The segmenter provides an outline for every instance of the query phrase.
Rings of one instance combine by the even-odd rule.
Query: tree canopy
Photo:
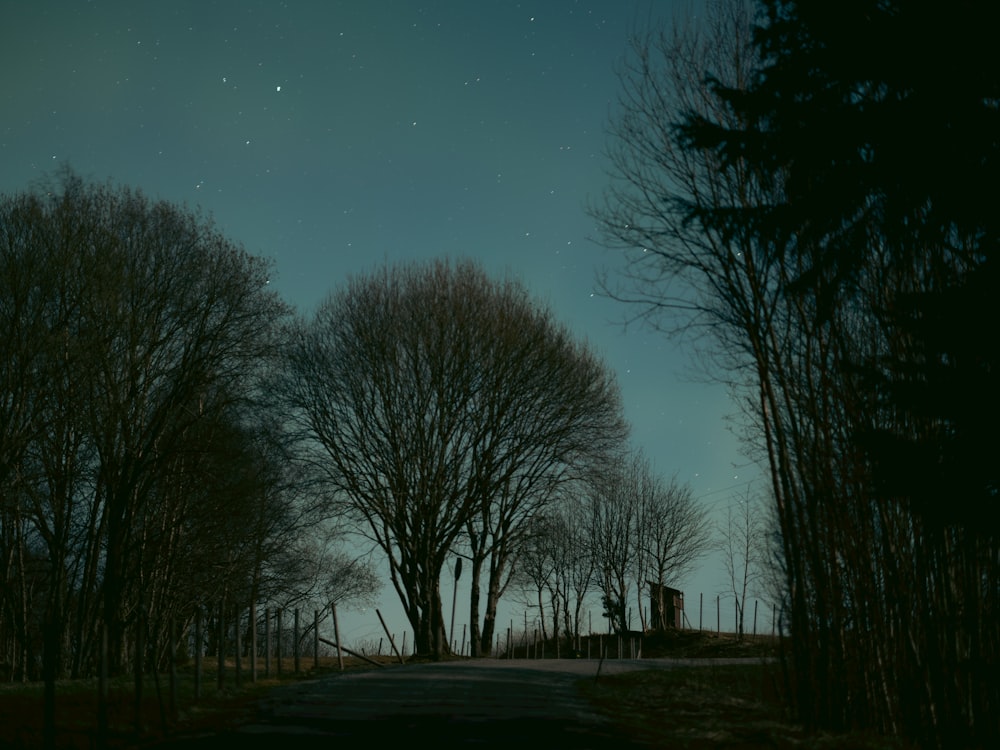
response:
[[[207,218],[126,187],[87,183],[69,169],[29,191],[0,198],[0,486],[0,635],[13,679],[38,679],[39,660],[46,685],[46,728],[50,731],[56,678],[91,676],[99,670],[101,634],[106,631],[110,673],[156,666],[169,650],[169,620],[184,627],[210,599],[241,608],[258,596],[287,595],[309,589],[310,535],[328,516],[323,500],[291,468],[287,437],[264,384],[280,358],[279,330],[290,310],[268,284],[271,264],[223,237]]]
[[[971,665],[994,662],[1000,649],[997,633],[997,450],[997,320],[997,173],[1000,150],[1000,71],[995,64],[988,4],[963,2],[945,12],[932,3],[867,0],[832,5],[794,0],[715,4],[707,22],[677,33],[640,35],[623,73],[622,108],[612,128],[613,177],[606,203],[595,211],[609,244],[624,250],[623,285],[606,284],[612,295],[639,303],[642,316],[664,327],[704,331],[715,375],[729,383],[745,412],[747,451],[763,463],[771,479],[795,675],[792,694],[803,722],[835,728],[863,725],[923,738],[936,745],[992,744],[997,735],[998,685]]]
[[[484,562],[489,561],[485,645],[522,529],[554,498],[561,484],[582,477],[620,445],[626,434],[617,385],[605,365],[512,280],[494,281],[473,263],[438,261],[384,268],[352,280],[298,326],[288,363],[290,400],[317,447],[319,461],[360,528],[388,557],[392,582],[415,631],[416,647],[426,653],[442,654],[444,630],[439,582],[447,556],[460,548],[471,557],[474,597]]]

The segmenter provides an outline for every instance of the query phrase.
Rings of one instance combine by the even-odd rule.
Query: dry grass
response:
[[[824,750],[858,748],[903,750],[903,745],[885,738],[854,734],[843,736],[807,733],[790,721],[781,698],[780,665],[756,663],[747,665],[686,667],[666,670],[647,670],[586,680],[581,686],[598,711],[612,718],[633,740],[651,747],[704,748],[813,748]],[[233,664],[227,665],[223,690],[217,690],[217,672],[206,667],[202,679],[202,698],[196,702],[193,696],[193,673],[183,669],[178,676],[177,711],[170,713],[168,677],[160,676],[162,704],[152,678],[147,678],[137,727],[135,717],[132,679],[113,680],[109,692],[109,746],[112,750],[150,743],[176,732],[219,731],[240,722],[272,687],[338,671],[337,659],[324,657],[316,671],[311,658],[302,660],[303,673],[292,675],[291,660],[286,661],[282,676],[263,679],[261,664],[258,681],[251,684],[245,663],[241,686],[236,688]],[[80,750],[97,746],[97,681],[60,682],[57,689],[57,747],[63,750]],[[0,748],[36,748],[42,745],[42,685],[0,685]],[[687,632],[643,639],[643,656],[712,657],[775,655],[778,645],[774,639],[761,637],[754,641]],[[349,657],[344,664],[350,670],[373,669],[372,665]],[[395,663],[395,659],[385,656],[376,659],[384,664]]]
[[[903,750],[906,746],[893,738],[859,733],[840,735],[807,732],[793,722],[782,699],[780,665],[755,663],[740,665],[717,665],[641,671],[602,677],[583,684],[583,690],[598,711],[612,719],[636,742],[653,747],[686,748],[692,750],[707,748],[810,748],[818,750],[845,750],[856,748]]]
[[[167,675],[159,675],[160,691],[158,696],[155,680],[149,675],[145,680],[137,724],[134,697],[134,679],[128,676],[112,680],[109,685],[107,746],[113,750],[153,742],[177,731],[219,730],[239,722],[265,693],[276,686],[331,673],[339,670],[336,658],[321,658],[319,670],[314,670],[312,657],[301,661],[302,673],[292,674],[292,659],[284,660],[281,678],[276,676],[276,665],[272,665],[272,677],[263,679],[263,661],[258,665],[258,682],[251,682],[248,668],[244,662],[240,686],[236,687],[236,672],[233,662],[227,662],[222,691],[218,690],[218,672],[213,668],[203,669],[201,698],[194,700],[194,678],[192,669],[183,669],[178,672],[176,711],[170,709],[169,681]],[[88,750],[96,745],[98,705],[96,679],[57,682],[56,727],[58,750]],[[42,685],[38,683],[23,684],[0,684],[0,748],[14,750],[42,747]],[[359,659],[345,658],[345,668],[353,670],[374,668]],[[381,663],[390,663],[390,657],[375,657]]]

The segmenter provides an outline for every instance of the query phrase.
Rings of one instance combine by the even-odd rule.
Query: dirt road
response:
[[[505,661],[483,660],[400,666],[364,672],[350,672],[274,689],[245,723],[224,735],[179,738],[163,747],[266,747],[272,750],[393,745],[440,748],[472,746],[521,749],[531,747],[610,749],[635,747],[613,724],[595,713],[578,692],[580,680],[633,669],[667,668],[697,660],[646,659],[597,662],[593,660]]]

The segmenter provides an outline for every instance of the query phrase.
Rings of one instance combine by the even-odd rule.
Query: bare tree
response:
[[[588,547],[594,562],[596,585],[601,593],[604,615],[609,621],[609,627],[616,632],[624,632],[630,629],[629,602],[633,590],[636,548],[632,540],[637,525],[639,473],[642,460],[636,452],[627,457],[621,458],[614,468],[593,485],[588,497],[588,522],[587,533]]]
[[[939,17],[919,4],[870,2],[857,7],[850,23],[815,4],[765,1],[755,36],[748,2],[710,3],[707,22],[638,37],[622,73],[621,107],[611,132],[612,181],[606,204],[595,211],[609,246],[624,250],[625,265],[616,282],[603,278],[605,292],[631,304],[635,316],[668,331],[703,332],[713,376],[729,384],[747,416],[746,447],[767,468],[778,527],[792,673],[791,694],[802,721],[835,728],[860,724],[895,733],[929,725],[936,745],[991,744],[996,728],[997,683],[964,666],[996,653],[997,640],[982,624],[995,622],[996,534],[979,514],[996,490],[991,419],[995,350],[981,338],[982,322],[995,318],[985,290],[995,287],[995,213],[961,174],[992,164],[997,142],[981,124],[996,119],[994,75],[986,75],[979,56],[988,45],[964,42],[972,27],[939,33]],[[962,617],[938,617],[959,600]],[[974,362],[977,375],[966,380],[962,362]],[[891,54],[875,39],[899,39]],[[979,9],[955,21],[965,26]]]
[[[491,425],[476,462],[481,503],[466,525],[472,572],[470,614],[474,655],[490,652],[499,600],[507,586],[522,538],[535,518],[561,499],[564,493],[604,465],[621,444],[626,434],[617,388],[609,371],[588,347],[575,343],[566,329],[555,324],[547,310],[533,309],[513,298],[499,309],[487,356],[490,366],[483,392],[491,394],[481,405]],[[484,567],[487,572],[483,627],[479,629],[479,591]]]
[[[587,535],[588,520],[585,514],[585,504],[579,495],[574,494],[561,506],[560,513],[562,521],[555,541],[558,564],[555,570],[556,584],[560,592],[562,605],[563,633],[573,638],[578,644],[581,631],[581,619],[584,605],[593,592],[595,572],[595,558],[588,552]],[[581,494],[586,490],[579,486],[576,491]]]
[[[574,639],[580,635],[580,622],[584,605],[593,588],[594,572],[594,558],[588,549],[587,534],[589,528],[585,504],[572,493],[567,493],[560,504],[550,509],[546,515],[532,522],[530,531],[517,558],[515,582],[525,596],[525,606],[538,611],[543,639],[566,637]]]
[[[640,477],[637,525],[633,538],[636,549],[636,577],[639,609],[643,611],[642,592],[646,591],[645,584],[653,584],[658,598],[657,604],[659,613],[667,612],[666,603],[663,599],[663,587],[669,584],[676,585],[693,569],[698,560],[710,550],[712,542],[711,526],[705,509],[696,502],[688,485],[680,483],[676,475],[666,482],[648,466]],[[643,615],[642,623],[645,630],[647,624]]]
[[[765,574],[767,559],[766,518],[764,509],[748,487],[745,493],[733,500],[727,508],[725,522],[719,526],[719,543],[729,583],[729,589],[735,599],[738,616],[737,633],[741,638],[744,633],[745,606],[748,597],[761,582]]]
[[[146,511],[151,501],[163,497],[162,481],[175,475],[166,468],[189,449],[193,435],[211,441],[221,426],[234,421],[255,391],[254,375],[276,352],[276,325],[288,309],[267,286],[269,265],[225,240],[208,224],[167,204],[153,204],[136,191],[68,185],[56,220],[75,230],[75,242],[90,280],[69,334],[85,342],[88,355],[81,360],[80,384],[86,387],[85,410],[88,430],[100,460],[95,477],[98,501],[103,504],[104,545],[103,617],[116,663],[121,657],[125,622],[140,622],[148,610],[147,593],[136,575],[152,550],[144,546],[157,535],[146,525],[157,518]]]
[[[522,536],[522,545],[517,556],[517,562],[511,580],[512,584],[523,597],[523,603],[527,610],[537,610],[543,642],[548,640],[550,631],[555,634],[558,629],[558,597],[555,592],[558,554],[556,550],[561,531],[561,518],[552,514],[533,519],[530,531]]]
[[[300,326],[289,356],[289,397],[319,449],[318,458],[363,533],[387,554],[391,579],[415,632],[418,649],[441,655],[445,633],[440,591],[441,570],[451,549],[467,545],[472,563],[472,623],[477,628],[482,565],[489,559],[487,605],[481,641],[491,636],[497,602],[509,581],[510,567],[527,525],[555,496],[560,486],[586,470],[626,434],[617,388],[607,368],[585,347],[578,344],[515,281],[493,282],[472,263],[437,263],[390,268],[353,280],[321,306],[313,320]]]
[[[112,671],[120,671],[131,661],[135,646],[165,613],[157,609],[172,598],[180,567],[177,551],[190,519],[182,486],[196,486],[189,473],[203,466],[196,454],[219,450],[220,427],[237,421],[254,394],[260,364],[276,352],[275,326],[288,309],[267,286],[268,264],[226,241],[202,218],[125,188],[86,184],[68,169],[35,191],[4,199],[0,208],[0,313],[6,328],[0,371],[0,474],[4,552],[13,565],[15,585],[26,582],[26,560],[44,558],[44,593],[34,602],[40,621],[35,627],[21,613],[19,638],[27,642],[42,634],[46,741],[50,746],[55,679],[64,671],[65,644],[72,642],[73,674],[92,669],[99,627],[108,627]],[[4,595],[5,609],[16,601]]]
[[[78,409],[79,403],[68,404],[77,348],[61,332],[75,308],[75,284],[64,279],[67,254],[54,247],[53,228],[36,195],[5,196],[0,207],[0,374],[0,546],[3,554],[4,585],[0,587],[0,609],[3,613],[4,635],[11,663],[21,679],[39,679],[32,667],[42,655],[30,653],[38,634],[33,632],[29,607],[44,614],[45,640],[50,649],[43,665],[53,681],[61,665],[61,652],[55,655],[50,648],[61,638],[67,590],[66,576],[72,567],[70,530],[75,513],[73,482],[65,472],[79,443],[77,423],[52,424],[52,411],[60,406]],[[45,491],[44,471],[47,467],[60,478],[49,493]],[[42,587],[29,585],[44,567],[46,582]],[[32,587],[39,601],[31,602]],[[50,393],[38,393],[46,385]],[[45,559],[43,567],[34,561]]]
[[[602,593],[605,611],[613,629],[619,632],[631,629],[630,602],[636,603],[641,629],[647,629],[645,611],[647,584],[661,586],[674,582],[690,571],[697,560],[709,550],[711,543],[711,527],[704,509],[697,505],[688,486],[680,484],[675,476],[666,484],[662,477],[654,472],[651,464],[641,451],[633,450],[595,485],[589,496],[589,522],[586,534],[596,574],[596,585]],[[659,601],[660,611],[665,611],[665,602]]]

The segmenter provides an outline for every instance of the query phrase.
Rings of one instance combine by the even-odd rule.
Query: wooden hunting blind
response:
[[[680,590],[649,581],[648,585],[650,589],[650,609],[651,615],[650,624],[653,630],[664,630],[670,628],[681,629],[684,613],[684,594]]]

